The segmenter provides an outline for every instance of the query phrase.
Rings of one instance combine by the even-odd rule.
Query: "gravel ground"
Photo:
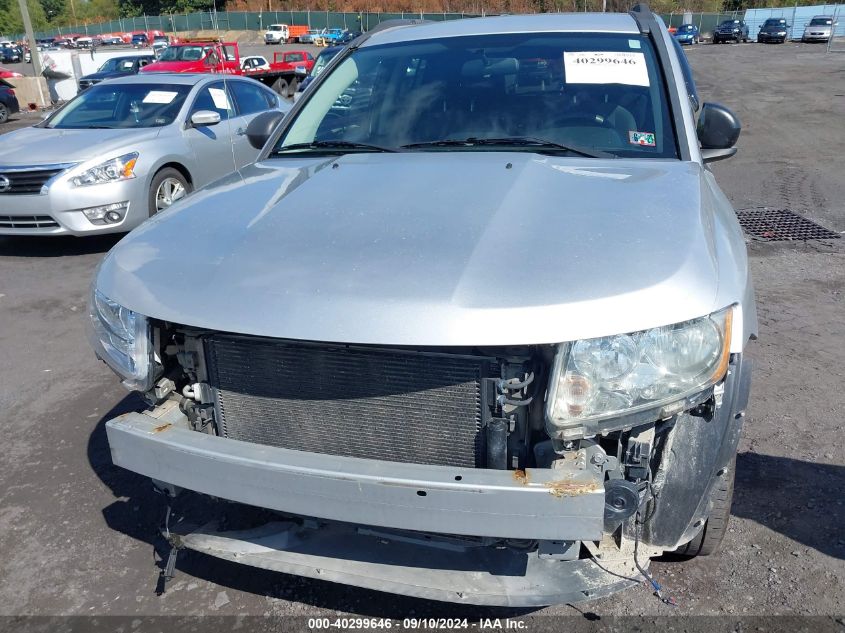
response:
[[[379,617],[499,614],[397,597],[247,568],[195,554],[180,559],[177,577],[163,597],[154,594],[157,574],[152,548],[162,504],[145,479],[111,466],[103,422],[135,404],[104,366],[94,361],[83,333],[87,285],[96,264],[118,238],[0,239],[0,422],[4,431],[0,481],[0,615],[82,615],[231,614],[304,615],[345,613]],[[750,347],[757,364],[749,413],[739,452],[732,524],[720,556],[685,562],[654,562],[654,573],[681,605],[671,610],[640,587],[597,602],[513,614],[537,624],[543,615],[585,613],[591,618],[621,615],[774,614],[838,615],[845,612],[845,506],[845,443],[841,429],[845,324],[843,306],[845,258],[842,240],[823,242],[749,245],[759,307],[760,339]],[[845,182],[842,178],[842,157],[845,146],[845,57],[825,54],[822,45],[751,45],[699,46],[689,52],[703,100],[723,102],[737,112],[745,125],[736,158],[713,165],[719,181],[737,209],[764,206],[793,209],[837,232],[845,232]],[[0,129],[3,133],[32,120],[21,117]]]

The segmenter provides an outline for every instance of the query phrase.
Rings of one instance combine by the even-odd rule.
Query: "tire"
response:
[[[288,93],[286,96],[290,98],[293,98],[299,87],[299,82],[298,78],[294,77],[289,83]]]
[[[280,77],[273,83],[272,88],[273,90],[283,97],[287,97],[289,90],[289,84],[287,80]]]
[[[712,492],[713,506],[709,515],[698,535],[684,545],[675,550],[675,554],[687,559],[702,556],[709,556],[718,551],[728,527],[733,494],[735,477],[736,457],[734,457],[723,476],[719,478]]]
[[[0,124],[4,123],[8,120],[9,116],[9,111],[6,105],[0,102]]]
[[[192,191],[192,187],[190,183],[181,172],[173,168],[165,168],[156,173],[151,184],[148,196],[148,213],[150,217],[167,208],[175,201],[184,197]],[[168,204],[162,205],[158,194],[162,194],[171,199]],[[174,197],[173,187],[174,189],[177,182],[181,187],[181,193],[178,197]],[[169,183],[172,187],[169,196],[167,195],[166,190]]]

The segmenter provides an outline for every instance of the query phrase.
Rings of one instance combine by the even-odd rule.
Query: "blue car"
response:
[[[0,81],[0,123],[4,123],[8,120],[9,116],[18,112],[19,110],[19,104],[13,88],[7,83],[1,80]]]
[[[680,44],[697,44],[699,41],[699,28],[693,24],[683,24],[677,28],[677,30],[674,34],[675,39]]]

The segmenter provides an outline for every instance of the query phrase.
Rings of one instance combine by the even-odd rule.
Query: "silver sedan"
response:
[[[250,78],[155,73],[110,80],[85,91],[39,124],[0,136],[0,235],[84,235],[128,231],[194,190],[252,162],[258,154],[245,137],[246,125],[261,111],[287,108],[276,93]]]

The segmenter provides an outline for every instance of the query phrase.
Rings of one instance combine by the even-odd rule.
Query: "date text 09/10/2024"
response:
[[[493,630],[522,630],[526,628],[526,621],[503,618],[484,618],[477,621],[471,621],[466,618],[405,618],[400,622],[385,618],[309,618],[307,625],[309,630],[352,629],[389,629],[406,630],[429,629],[466,629]]]

